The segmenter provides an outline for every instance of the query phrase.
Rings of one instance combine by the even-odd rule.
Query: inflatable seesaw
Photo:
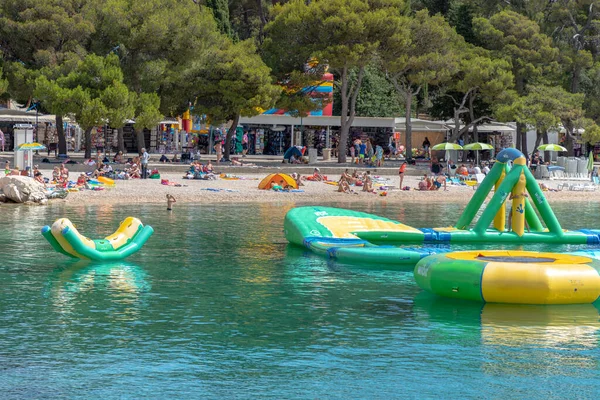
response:
[[[121,224],[117,231],[104,239],[96,240],[92,240],[80,234],[69,219],[62,218],[54,222],[52,226],[44,226],[41,233],[57,252],[73,258],[85,259],[97,261],[112,261],[121,260],[136,252],[141,248],[154,232],[152,227],[143,225],[139,219],[131,217],[127,217]]]
[[[422,258],[432,254],[449,251],[433,247],[399,247],[399,246],[416,245],[466,243],[512,243],[517,244],[540,243],[569,244],[600,244],[600,230],[585,230],[569,231],[563,230],[535,179],[527,167],[523,154],[515,149],[506,149],[497,154],[497,161],[472,197],[455,226],[438,228],[415,228],[396,221],[366,213],[335,208],[314,206],[294,208],[287,213],[284,224],[285,235],[290,243],[304,246],[316,253],[345,261],[414,265]],[[493,188],[494,192],[485,209],[480,209]],[[510,200],[513,210],[508,216],[506,204]],[[511,228],[507,229],[507,217],[511,219]],[[481,216],[474,221],[480,210]]]

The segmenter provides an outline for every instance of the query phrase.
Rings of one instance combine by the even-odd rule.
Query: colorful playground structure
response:
[[[52,226],[44,226],[41,233],[57,252],[73,258],[83,259],[97,261],[114,261],[121,260],[136,252],[141,248],[154,232],[152,227],[143,225],[139,219],[131,217],[127,217],[113,234],[99,240],[92,240],[80,234],[70,220],[66,218],[61,218],[54,222]]]
[[[593,302],[600,296],[600,263],[594,260],[599,255],[595,251],[583,252],[569,256],[551,253],[540,256],[528,254],[506,254],[486,256],[484,251],[477,251],[478,256],[465,259],[463,253],[450,253],[451,249],[435,247],[399,247],[414,244],[492,243],[530,244],[535,243],[574,244],[600,244],[600,230],[585,229],[574,231],[563,230],[535,179],[527,167],[523,154],[515,149],[506,149],[497,154],[497,161],[472,197],[455,226],[440,228],[414,228],[393,220],[365,213],[328,207],[299,207],[289,211],[284,222],[285,235],[290,243],[304,246],[314,252],[342,261],[357,263],[366,262],[393,265],[415,265],[415,275],[420,286],[440,295],[492,302],[519,302],[532,304]],[[490,263],[500,270],[510,278],[497,281],[484,273]],[[505,288],[522,287],[511,295],[497,296],[501,289],[489,289],[490,287]],[[513,294],[528,288],[536,294],[517,296]],[[511,202],[510,222],[507,229],[507,202]],[[480,209],[493,188],[494,192],[485,209]],[[462,279],[467,279],[469,290],[458,284]],[[444,282],[443,289],[438,289],[439,279]],[[469,270],[469,262],[478,268]],[[488,290],[482,290],[485,281]]]

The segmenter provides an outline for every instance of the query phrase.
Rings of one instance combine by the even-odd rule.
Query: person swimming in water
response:
[[[176,199],[171,194],[167,194],[166,196],[167,200],[167,211],[172,211],[172,206],[176,201]]]

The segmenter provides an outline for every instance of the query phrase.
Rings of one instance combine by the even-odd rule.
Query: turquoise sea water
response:
[[[181,205],[168,214],[162,206],[96,206],[0,207],[0,399],[115,398],[367,398],[597,398],[600,388],[600,305],[548,306],[483,305],[437,298],[422,292],[414,282],[411,269],[394,271],[339,264],[286,244],[282,231],[283,216],[294,204]],[[94,239],[112,233],[124,217],[136,215],[157,231],[142,251],[124,262],[102,265],[74,262],[52,251],[38,230],[63,215],[73,220],[81,232]],[[453,204],[385,203],[375,206],[358,205],[353,209],[375,213],[419,227],[451,225],[462,208]],[[600,228],[600,203],[555,205],[554,209],[565,228]],[[562,251],[572,248],[538,248]]]

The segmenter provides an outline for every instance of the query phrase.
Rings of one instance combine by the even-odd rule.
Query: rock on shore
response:
[[[47,202],[46,191],[42,184],[29,177],[23,176],[7,176],[0,178],[0,196],[13,202],[20,203],[32,202],[44,204]]]

